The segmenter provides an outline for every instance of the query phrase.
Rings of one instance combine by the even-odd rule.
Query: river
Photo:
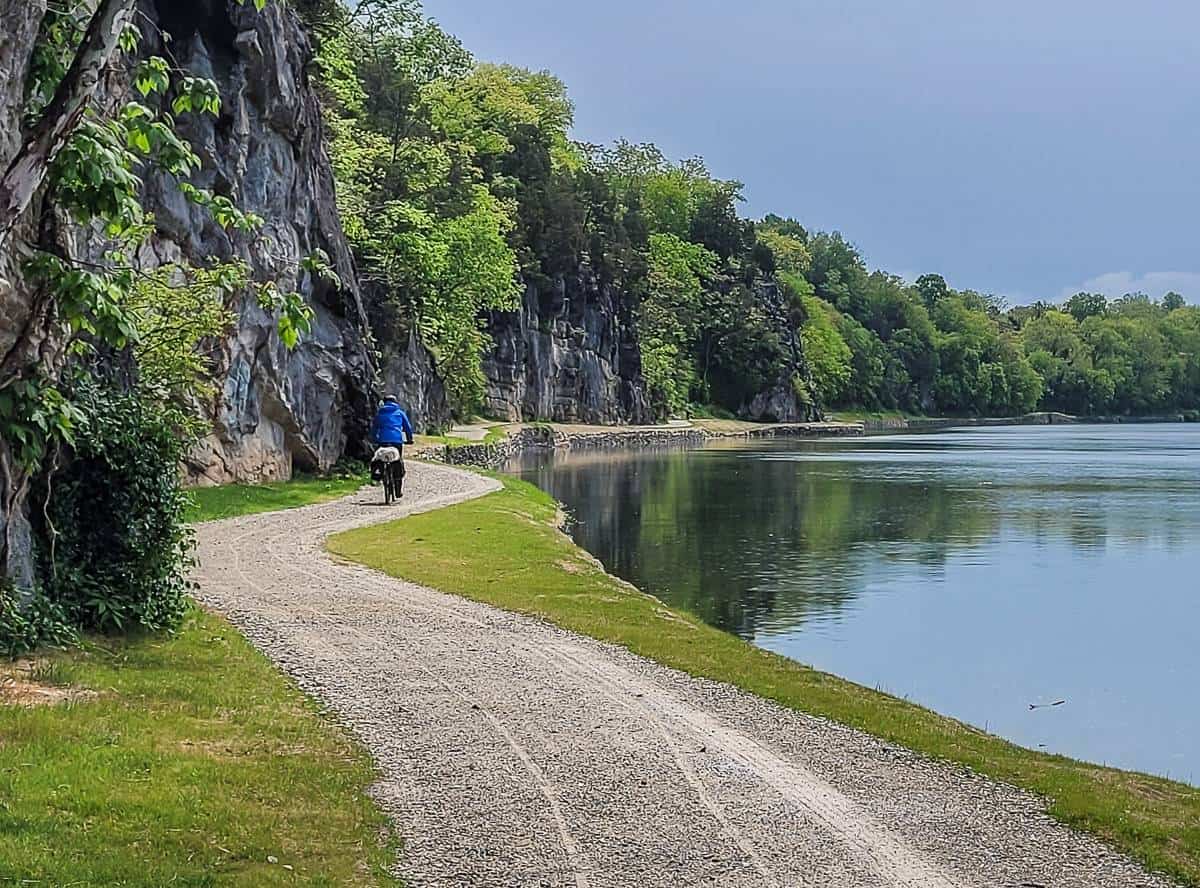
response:
[[[761,647],[914,701],[1030,747],[1197,783],[1200,777],[1200,507],[1200,425],[1080,425],[975,429],[817,441],[719,443],[695,449],[605,453],[556,452],[510,467],[563,501],[573,518],[572,534],[616,575]]]

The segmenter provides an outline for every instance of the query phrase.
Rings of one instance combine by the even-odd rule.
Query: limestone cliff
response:
[[[165,54],[183,71],[215,80],[223,102],[220,115],[180,114],[177,129],[193,146],[204,165],[193,181],[267,220],[261,233],[232,236],[215,224],[208,213],[186,202],[172,180],[143,170],[143,205],[154,217],[154,233],[136,257],[143,269],[182,259],[201,265],[238,257],[248,263],[254,278],[299,292],[314,310],[312,329],[293,352],[282,346],[275,322],[248,292],[232,307],[238,320],[227,336],[213,346],[220,394],[209,406],[214,432],[197,448],[186,468],[201,483],[286,478],[296,468],[325,469],[364,438],[375,377],[365,313],[353,261],[338,219],[331,167],[325,153],[321,111],[309,77],[311,46],[291,6],[271,2],[261,10],[229,0],[137,0],[143,54]],[[53,377],[62,360],[63,335],[55,320],[52,294],[33,289],[21,272],[21,256],[34,244],[85,260],[97,260],[103,247],[89,230],[79,229],[39,193],[0,254],[0,367],[7,375],[32,367]],[[29,62],[46,0],[0,0],[0,169],[7,166],[19,145]],[[11,442],[0,440],[0,572],[27,588],[32,580],[32,536],[27,518],[28,475],[16,464]],[[111,64],[94,94],[94,105],[110,113],[132,96],[129,60]],[[318,249],[325,251],[342,282],[336,287],[299,269],[299,260]]]
[[[221,90],[221,116],[183,115],[179,128],[204,160],[194,184],[232,198],[240,207],[267,220],[258,236],[229,236],[201,210],[185,202],[172,182],[152,176],[146,183],[147,208],[156,215],[157,233],[143,258],[150,262],[183,257],[195,263],[239,257],[249,262],[255,279],[277,281],[281,289],[299,291],[315,311],[312,330],[291,353],[280,343],[275,323],[248,293],[236,307],[237,326],[218,348],[219,399],[211,407],[214,430],[188,461],[191,474],[202,483],[289,478],[293,468],[326,469],[364,435],[375,371],[368,346],[367,322],[353,261],[337,215],[333,177],[325,151],[320,108],[307,71],[313,55],[302,26],[285,4],[269,3],[261,10],[229,0],[142,0],[145,13],[172,38],[170,49],[179,65],[191,73],[212,78]],[[324,249],[342,282],[339,288],[298,269],[301,257]],[[153,39],[145,51],[162,52]]]
[[[585,264],[576,273],[556,276],[544,284],[527,283],[519,311],[492,315],[488,322],[495,345],[483,363],[487,384],[484,412],[508,420],[545,420],[593,423],[645,423],[654,420],[641,371],[640,352],[625,300],[617,287],[601,282]]]
[[[759,280],[755,287],[756,302],[764,309],[770,326],[781,343],[784,359],[782,364],[762,388],[747,398],[738,411],[741,418],[757,422],[779,423],[812,422],[822,419],[810,367],[807,360],[800,334],[802,318],[794,314],[778,282],[773,279]]]
[[[382,350],[383,382],[385,392],[396,396],[409,415],[418,433],[447,428],[452,422],[451,411],[443,382],[436,370],[432,357],[414,332],[410,332],[402,342],[384,346]]]

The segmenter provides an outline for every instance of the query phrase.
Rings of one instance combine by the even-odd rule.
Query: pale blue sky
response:
[[[861,248],[870,264],[907,275],[940,271],[955,285],[1004,294],[1014,301],[1054,299],[1085,286],[1117,293],[1142,287],[1156,297],[1171,288],[1200,303],[1200,242],[1195,215],[1200,207],[1200,3],[1177,0],[1004,0],[467,0],[425,0],[425,9],[482,59],[550,69],[565,80],[577,105],[575,138],[604,143],[619,137],[658,143],[669,156],[704,155],[715,174],[746,182],[747,213],[794,215],[810,227],[841,230]]]

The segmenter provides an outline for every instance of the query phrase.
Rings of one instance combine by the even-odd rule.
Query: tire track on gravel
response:
[[[498,735],[502,737],[522,764],[551,809],[564,850],[571,864],[577,888],[591,888],[585,875],[587,868],[578,845],[567,826],[553,786],[546,778],[529,753],[488,706],[468,694],[453,687],[427,667],[421,665],[420,670],[450,693],[456,696],[472,708],[482,712]],[[275,547],[268,546],[272,559],[280,568],[322,583],[326,578],[317,575],[311,568],[303,568],[283,560]],[[448,607],[435,606],[422,609],[482,628],[485,624],[459,613]],[[233,549],[236,571],[248,585],[262,593],[266,591],[251,578],[241,567],[240,551]],[[370,646],[377,646],[377,642],[361,630],[348,626],[345,630]],[[289,618],[293,615],[281,607],[268,607],[278,616]],[[334,647],[325,641],[318,641],[324,649],[332,651]],[[308,611],[315,619],[320,617],[319,612],[309,606]]]
[[[611,690],[609,696],[616,701],[644,711],[657,726],[665,741],[676,750],[680,765],[721,824],[735,833],[737,828],[729,825],[715,803],[709,800],[700,780],[684,763],[667,725],[676,722],[692,734],[695,744],[711,753],[714,749],[765,778],[781,795],[798,809],[815,818],[850,851],[863,857],[886,883],[897,888],[956,888],[964,883],[954,881],[909,850],[831,786],[804,769],[780,759],[778,755],[735,730],[685,706],[660,689],[640,681],[608,663],[601,666],[587,664],[564,644],[551,649],[549,656],[557,656],[560,662],[570,663],[577,672]],[[744,838],[740,838],[766,878],[773,878],[766,867]]]
[[[401,869],[412,884],[444,886],[562,885],[566,888],[825,885],[849,888],[978,888],[1036,883],[1057,888],[1168,887],[1094,841],[1049,821],[1036,798],[908,753],[898,757],[877,740],[710,682],[698,680],[548,624],[404,582],[331,557],[322,548],[326,534],[449,505],[491,492],[498,484],[458,470],[414,464],[404,501],[389,510],[366,504],[367,493],[323,505],[200,526],[200,600],[228,613],[252,641],[351,726],[375,757],[383,776],[374,793],[407,840]]]

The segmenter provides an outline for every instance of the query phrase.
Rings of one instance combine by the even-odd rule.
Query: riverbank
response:
[[[1035,806],[1067,825],[1093,833],[1151,868],[1167,872],[1191,885],[1200,884],[1200,789],[1156,777],[1112,769],[1024,749],[923,708],[767,653],[678,612],[610,577],[556,528],[554,502],[531,486],[506,479],[505,491],[461,505],[333,537],[330,550],[395,576],[537,618],[614,644],[689,674],[728,683],[791,709],[833,720],[935,759],[955,764],[1037,795]],[[1075,867],[1063,858],[1052,872],[1009,874],[1015,883],[1075,884],[1064,874]],[[993,864],[1002,858],[1003,843],[992,838]],[[1110,884],[1094,874],[1080,884]],[[1150,884],[1146,880],[1112,884]]]
[[[618,450],[647,448],[697,446],[719,439],[751,439],[849,437],[900,432],[927,432],[963,427],[1040,426],[1071,424],[1178,423],[1196,420],[1185,414],[1134,417],[1114,416],[1080,417],[1063,413],[1042,411],[1013,417],[931,417],[892,413],[851,412],[824,422],[796,423],[758,423],[739,420],[705,419],[680,420],[653,426],[604,426],[558,423],[486,423],[458,428],[445,435],[418,437],[416,444],[408,449],[407,455],[414,459],[460,466],[496,468],[527,452],[554,450]]]
[[[1192,414],[1182,413],[1162,415],[1128,416],[1111,415],[1103,416],[1078,416],[1059,412],[1042,411],[1011,417],[933,417],[892,414],[858,414],[853,421],[861,424],[865,433],[900,431],[931,431],[959,427],[1039,426],[1074,424],[1097,425],[1174,423],[1196,422],[1199,418]]]
[[[599,426],[576,424],[533,423],[488,427],[488,440],[477,441],[466,438],[448,441],[445,436],[435,440],[424,438],[405,452],[410,458],[453,465],[495,468],[524,453],[542,450],[614,450],[682,446],[698,446],[708,441],[722,439],[813,438],[863,435],[863,423],[825,422],[801,423],[756,423],[734,420],[702,420],[698,419],[651,426]]]

